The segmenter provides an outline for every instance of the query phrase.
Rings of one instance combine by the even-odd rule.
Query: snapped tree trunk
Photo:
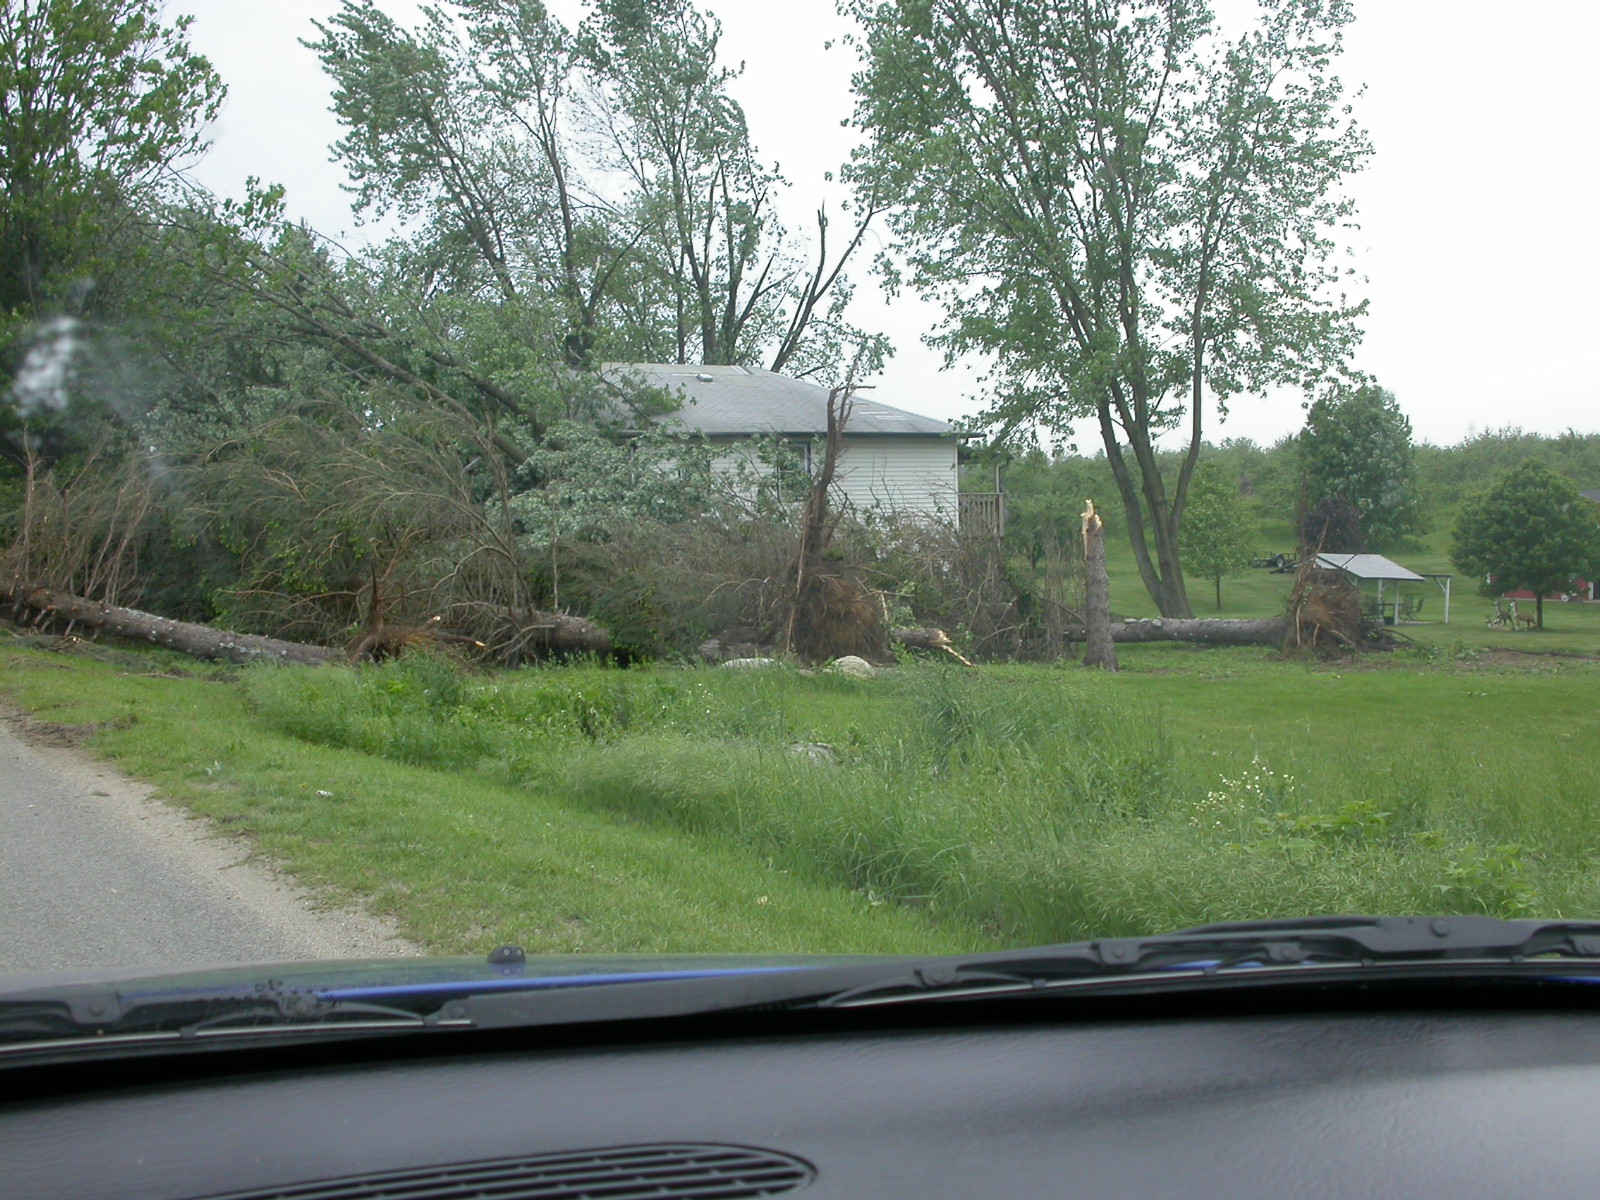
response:
[[[1091,499],[1082,515],[1085,567],[1085,636],[1086,648],[1083,665],[1115,671],[1118,667],[1111,629],[1109,588],[1103,532],[1103,523],[1096,513]]]
[[[843,450],[842,440],[853,408],[854,364],[846,383],[830,390],[827,402],[827,432],[821,468],[812,484],[803,513],[800,544],[792,568],[792,587],[783,636],[784,649],[810,665],[853,654],[874,663],[888,660],[888,632],[871,596],[849,569],[828,562],[825,557],[840,519],[831,492]]]

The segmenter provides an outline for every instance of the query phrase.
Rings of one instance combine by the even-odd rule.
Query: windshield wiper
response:
[[[526,989],[465,995],[449,1001],[442,1010],[483,1030],[774,1011],[833,1010],[919,1002],[994,999],[1084,989],[1171,991],[1230,984],[1330,980],[1342,973],[1367,979],[1409,973],[1416,977],[1465,976],[1482,979],[1486,972],[1537,972],[1544,978],[1600,979],[1600,923],[1512,921],[1475,917],[1417,918],[1339,917],[1209,926],[1153,937],[1110,939],[938,959],[908,959],[705,978],[606,983],[557,989]]]
[[[1574,975],[1573,966],[1600,968],[1600,923],[1466,917],[1331,917],[1218,924],[1153,937],[1108,939],[934,961],[893,976],[846,989],[818,1001],[819,1007],[844,1008],[1105,987],[1163,990],[1220,982],[1272,982],[1327,973],[1421,977],[1466,976],[1532,970],[1546,978]]]
[[[92,1038],[96,1044],[165,1041],[195,1041],[289,1033],[334,1033],[342,1035],[365,1030],[395,1031],[444,1027],[462,1024],[440,1014],[369,1002],[325,999],[314,990],[266,985],[246,989],[196,990],[178,993],[132,994],[102,988],[72,989],[57,995],[0,1000],[0,1053],[37,1048]]]
[[[1390,980],[1496,979],[1593,984],[1600,981],[1600,922],[1507,921],[1481,917],[1401,918],[1330,917],[1206,926],[1160,936],[1119,938],[933,959],[900,958],[832,964],[640,971],[589,975],[524,973],[520,951],[509,973],[490,978],[326,988],[272,984],[219,990],[130,992],[91,987],[0,1000],[0,1055],[49,1047],[151,1041],[188,1044],[271,1035],[304,1036],[517,1029],[756,1013],[843,1010],[878,1006],[1072,993],[1181,992],[1214,987]]]

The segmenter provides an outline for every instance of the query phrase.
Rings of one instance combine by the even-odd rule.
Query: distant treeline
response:
[[[1565,432],[1556,437],[1507,428],[1480,432],[1451,447],[1420,443],[1415,448],[1417,499],[1425,534],[1448,521],[1460,503],[1521,462],[1536,458],[1581,489],[1600,488],[1600,433]],[[1001,472],[1009,511],[1008,539],[1014,550],[1025,553],[1045,540],[1058,538],[1064,521],[1080,512],[1084,499],[1114,496],[1115,487],[1105,455],[1050,455],[1040,450],[1004,458]],[[1248,439],[1231,439],[1203,448],[1202,461],[1217,464],[1237,485],[1241,497],[1256,501],[1264,518],[1289,521],[1300,510],[1303,494],[1295,437],[1290,436],[1266,447]],[[994,455],[979,449],[964,466],[963,488],[979,492],[993,487]],[[1109,536],[1126,536],[1126,517],[1115,506],[1103,509]],[[1169,476],[1177,474],[1179,455],[1163,455],[1163,467]]]

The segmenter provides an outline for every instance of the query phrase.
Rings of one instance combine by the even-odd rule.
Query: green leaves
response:
[[[1372,549],[1386,549],[1407,534],[1420,531],[1420,517],[1417,509],[1415,452],[1411,440],[1411,426],[1391,393],[1370,384],[1355,391],[1319,398],[1310,408],[1305,426],[1296,443],[1302,478],[1304,506],[1308,512],[1323,501],[1341,498],[1359,513],[1362,529]]]
[[[853,0],[845,6],[866,27],[855,122],[870,139],[852,168],[855,181],[895,204],[891,223],[912,284],[946,306],[950,320],[930,339],[954,354],[979,351],[995,361],[995,398],[987,419],[1004,430],[1098,418],[1108,458],[1133,460],[1117,480],[1144,580],[1164,614],[1187,615],[1177,551],[1178,521],[1202,434],[1204,409],[1234,394],[1288,382],[1308,384],[1343,370],[1360,308],[1337,295],[1333,232],[1351,211],[1337,186],[1368,154],[1365,136],[1344,118],[1341,84],[1326,71],[1350,12],[1344,3],[1265,3],[1257,26],[1232,40],[1222,38],[1201,0],[1066,0],[1048,6],[1022,0]],[[1170,491],[1155,462],[1154,438],[1184,423],[1188,457]]]
[[[188,19],[162,25],[160,0],[8,0],[0,6],[0,315],[20,313],[38,319],[62,301],[75,276],[93,269],[107,226],[120,204],[155,190],[162,170],[203,147],[198,130],[216,114],[224,88],[206,60],[191,53],[183,35]]]
[[[1240,495],[1236,482],[1216,463],[1206,463],[1197,470],[1184,513],[1181,542],[1186,570],[1214,581],[1217,595],[1217,608],[1221,608],[1220,585],[1222,577],[1246,569],[1259,550],[1260,534],[1259,522],[1251,507]]]
[[[514,520],[519,543],[532,554],[547,556],[557,543],[579,540],[602,540],[620,528],[643,521],[671,524],[702,516],[713,507],[712,498],[719,490],[711,469],[712,452],[708,446],[649,430],[621,443],[581,424],[567,422],[554,431],[551,442],[535,450],[519,470],[507,507]]]
[[[826,355],[846,331],[836,308],[848,294],[841,270],[863,233],[830,252],[823,220],[814,272],[772,211],[783,180],[759,161],[740,108],[727,91],[737,73],[719,60],[720,25],[690,0],[601,0],[575,30],[562,25],[538,0],[462,0],[424,8],[416,29],[402,28],[372,0],[347,0],[310,44],[335,82],[335,111],[347,131],[334,150],[351,175],[360,207],[380,214],[392,210],[413,221],[406,243],[438,292],[497,304],[544,307],[563,325],[548,356],[578,369],[609,361],[741,362],[805,363],[808,341]]]
[[[1594,578],[1600,571],[1600,507],[1578,495],[1573,483],[1531,459],[1506,472],[1492,486],[1464,505],[1453,533],[1451,556],[1460,570],[1493,580],[1485,589],[1497,593],[1520,589],[1532,590],[1536,596],[1565,591],[1574,577]]]

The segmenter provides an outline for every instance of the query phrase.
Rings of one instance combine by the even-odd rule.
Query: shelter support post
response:
[[[1429,573],[1425,577],[1439,586],[1443,594],[1443,623],[1448,625],[1450,620],[1451,595],[1452,587],[1452,575],[1445,573]]]

